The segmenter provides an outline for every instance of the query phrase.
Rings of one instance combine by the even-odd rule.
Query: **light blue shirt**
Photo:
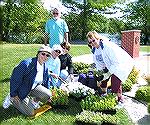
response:
[[[60,65],[60,59],[58,57],[55,59],[51,57],[51,59],[50,57],[46,63],[48,67],[49,72],[50,71],[52,71],[52,73],[54,73],[58,75],[59,77],[60,71],[60,67],[61,63]],[[59,79],[53,78],[51,75],[50,78],[51,81],[50,81],[52,85],[53,86],[57,86],[58,80]]]
[[[45,32],[49,34],[49,46],[52,48],[53,45],[56,44],[61,44],[63,42],[64,38],[64,34],[65,32],[69,32],[69,30],[67,24],[64,20],[60,18],[56,20],[53,18],[51,19],[46,22],[45,31]]]

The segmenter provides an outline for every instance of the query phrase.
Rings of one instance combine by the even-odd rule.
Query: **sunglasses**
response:
[[[53,15],[57,14],[55,15],[57,15],[59,14],[54,12]]]
[[[45,53],[41,53],[42,56],[50,57],[50,55]]]
[[[63,47],[61,48],[65,49],[69,51],[69,48]]]
[[[95,42],[95,38],[94,40],[87,42],[90,44],[93,42]]]
[[[56,50],[54,51],[60,54],[62,52],[60,50]]]

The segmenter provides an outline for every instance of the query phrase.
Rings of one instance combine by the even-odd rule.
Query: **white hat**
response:
[[[62,47],[60,45],[56,44],[54,46],[53,44],[52,50],[60,50],[62,55]]]
[[[39,48],[38,52],[44,52],[42,51],[50,53],[51,55],[52,49],[48,46],[43,45]]]

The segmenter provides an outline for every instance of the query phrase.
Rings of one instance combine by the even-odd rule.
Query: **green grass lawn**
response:
[[[3,125],[28,125],[32,124],[33,125],[42,125],[40,124],[47,125],[73,125],[75,120],[75,115],[81,112],[81,108],[79,104],[79,102],[77,102],[74,100],[70,99],[69,107],[66,109],[56,109],[50,110],[39,117],[35,119],[32,119],[32,120],[18,112],[18,111],[11,106],[11,107],[7,109],[3,109],[2,107],[2,103],[6,95],[8,94],[9,90],[9,81],[13,68],[22,60],[26,58],[33,57],[35,56],[40,46],[40,44],[0,44],[0,91],[1,95],[0,93],[0,124]],[[90,49],[86,46],[88,45],[72,45],[72,47],[70,51],[70,54],[73,56],[77,56],[90,53]],[[122,118],[127,119],[124,121],[126,121],[123,125],[128,124],[128,117],[126,117],[123,114]],[[147,47],[142,47],[141,50],[143,51],[147,50]],[[149,53],[150,51],[150,47],[148,47]]]
[[[140,51],[145,52],[150,52],[150,46],[140,46]]]
[[[67,109],[61,109],[51,110],[47,112],[43,115],[37,118],[32,120],[18,112],[17,110],[12,107],[14,106],[12,106],[7,109],[3,109],[2,107],[2,103],[6,95],[8,94],[9,90],[9,81],[13,68],[22,60],[26,58],[32,57],[36,56],[38,49],[40,46],[40,44],[4,44],[0,44],[0,72],[1,70],[0,79],[0,113],[0,122],[2,125],[6,124],[7,125],[14,125],[12,124],[18,125],[22,124],[23,125],[31,125],[29,124],[35,125],[39,124],[40,125],[43,123],[45,125],[62,125],[64,124],[71,125],[74,123],[76,114],[81,112],[81,108],[79,104],[79,103],[74,100],[70,99],[69,107]],[[72,56],[76,56],[84,54],[90,53],[90,49],[85,45],[78,45],[76,46],[72,45],[72,50],[71,48],[70,53]]]

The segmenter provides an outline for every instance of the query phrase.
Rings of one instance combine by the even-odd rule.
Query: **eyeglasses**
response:
[[[45,53],[41,53],[42,56],[50,57],[50,55]]]
[[[56,50],[54,51],[60,54],[62,52],[60,50]]]
[[[53,15],[56,15],[54,14],[58,15],[60,13],[55,13],[54,11]]]
[[[95,42],[95,38],[94,40],[87,42],[90,44],[93,42]]]

